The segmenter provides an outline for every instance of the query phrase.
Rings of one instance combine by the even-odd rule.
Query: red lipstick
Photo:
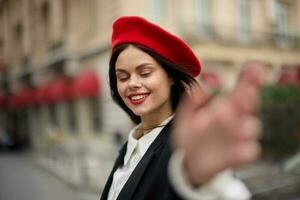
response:
[[[143,103],[149,95],[149,93],[136,93],[134,94],[130,94],[128,97],[131,103],[135,105],[138,105]]]

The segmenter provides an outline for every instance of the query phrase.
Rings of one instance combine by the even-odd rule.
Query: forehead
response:
[[[136,67],[142,64],[147,63],[158,65],[158,64],[155,59],[145,52],[134,46],[130,45],[120,53],[118,57],[115,65],[116,69],[121,68]]]

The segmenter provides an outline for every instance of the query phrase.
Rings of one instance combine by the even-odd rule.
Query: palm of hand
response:
[[[184,169],[188,179],[193,184],[197,185],[205,182],[213,176],[224,169],[239,166],[257,159],[259,155],[260,149],[257,140],[260,129],[260,124],[255,114],[259,104],[257,92],[261,81],[262,71],[262,63],[254,62],[248,62],[240,76],[237,85],[233,91],[227,95],[219,96],[208,102],[207,96],[203,90],[196,86],[192,88],[188,95],[187,94],[177,111],[176,120],[174,127],[173,143],[175,147],[184,150]]]

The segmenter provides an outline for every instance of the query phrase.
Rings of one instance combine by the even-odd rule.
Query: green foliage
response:
[[[281,158],[286,157],[294,153],[298,150],[299,146],[299,142],[300,120],[300,86],[285,86],[265,86],[261,91],[261,100],[262,102],[261,113],[260,113],[263,126],[263,136],[261,141],[263,145],[263,150],[265,155],[269,157],[276,158]]]
[[[264,86],[261,90],[262,105],[265,106],[267,106],[271,104],[276,104],[292,102],[297,101],[300,103],[300,86],[290,85],[279,85],[281,86],[273,85],[267,85],[269,86]]]

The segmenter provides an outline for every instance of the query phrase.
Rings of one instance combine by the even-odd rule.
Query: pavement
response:
[[[100,194],[80,191],[63,181],[54,176],[45,170],[35,165],[33,161],[30,153],[6,153],[0,152],[0,200],[54,200],[97,200],[100,198]]]
[[[100,190],[95,192],[89,191],[84,188],[77,188],[59,178],[36,164],[36,158],[30,153],[0,153],[0,200],[54,200],[99,200],[100,196]],[[252,200],[300,200],[300,173],[283,173],[278,165],[268,162],[259,162],[254,165],[238,172],[236,175],[244,180],[254,195]]]
[[[295,171],[296,172],[288,172],[284,171],[279,163],[267,161],[259,161],[261,162],[256,162],[253,166],[245,168],[244,170],[240,170],[236,175],[241,178],[247,185],[253,195],[252,200],[300,200],[300,173]]]

